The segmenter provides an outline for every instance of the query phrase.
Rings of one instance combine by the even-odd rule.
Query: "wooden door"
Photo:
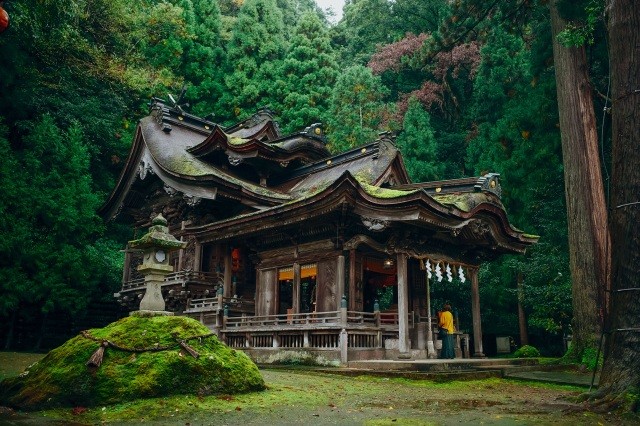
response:
[[[338,311],[339,307],[339,303],[336,286],[336,278],[337,258],[332,258],[318,262],[317,281],[317,294],[316,311],[319,312]]]

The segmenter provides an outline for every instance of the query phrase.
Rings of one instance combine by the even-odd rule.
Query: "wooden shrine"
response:
[[[428,285],[435,280],[451,280],[453,276],[469,282],[472,294],[473,340],[472,356],[483,356],[478,274],[479,265],[507,253],[522,253],[538,239],[511,226],[500,199],[501,189],[498,174],[437,182],[411,183],[391,135],[382,133],[376,141],[337,155],[329,154],[321,125],[313,125],[292,135],[283,135],[269,110],[263,109],[248,119],[228,127],[185,113],[181,107],[153,98],[150,115],[140,120],[129,156],[113,192],[101,209],[102,216],[130,224],[142,233],[159,213],[167,219],[170,233],[186,244],[168,256],[173,269],[161,287],[167,310],[199,319],[231,346],[242,349],[259,362],[275,361],[283,351],[300,351],[328,361],[406,357],[436,357]],[[137,271],[143,253],[130,246],[125,251],[122,289],[114,296],[131,310],[137,309],[144,292],[144,280]],[[380,288],[392,292],[392,305],[380,308]],[[468,336],[459,335],[462,346],[469,344]]]

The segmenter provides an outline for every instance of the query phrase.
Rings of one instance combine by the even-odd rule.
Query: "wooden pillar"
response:
[[[228,246],[224,245],[223,248],[224,270],[223,293],[224,297],[228,297],[229,298],[233,296],[232,291],[232,262],[231,253]]]
[[[130,279],[131,257],[131,250],[127,247],[124,251],[125,256],[124,263],[122,278],[122,284],[125,284]]]
[[[356,307],[356,250],[352,249],[349,253],[349,288],[348,305],[350,310],[354,311],[358,310]]]
[[[265,287],[263,274],[263,270],[259,269],[256,269],[256,288],[254,298],[255,308],[254,312],[256,316],[266,315],[265,314],[266,309],[264,305],[264,291]]]
[[[180,271],[184,269],[183,266],[183,262],[185,250],[184,248],[180,248],[178,256],[179,256],[178,261],[177,271]],[[181,221],[181,233],[184,232],[185,226],[185,221]],[[182,234],[180,237],[180,241],[184,241]]]
[[[433,339],[433,330],[431,309],[430,286],[430,281],[428,275],[425,270],[426,290],[426,298],[427,320],[427,352],[428,358],[433,359],[437,357],[437,355]]]
[[[293,265],[293,274],[292,303],[293,313],[300,313],[300,296],[301,274],[301,265],[296,261]]]
[[[192,267],[193,271],[202,271],[201,259],[202,253],[202,246],[200,242],[196,242],[194,245],[194,259]]]
[[[479,291],[478,274],[478,268],[470,268],[469,271],[471,280],[472,314],[473,327],[474,345],[474,352],[473,357],[477,357],[484,358],[485,356],[482,345],[482,334]]]
[[[277,299],[277,287],[278,283],[277,278],[277,268],[271,268],[273,269],[259,270],[257,272],[256,299],[256,308],[255,312],[257,316],[272,315],[277,313],[278,300]]]
[[[398,253],[397,256],[398,306],[399,338],[399,352],[402,354],[406,354],[409,350],[409,335],[408,312],[408,285],[407,262],[407,255],[403,253]]]
[[[345,291],[345,259],[344,255],[339,255],[337,259],[336,283],[336,294],[339,300],[342,300],[343,297],[346,296]]]

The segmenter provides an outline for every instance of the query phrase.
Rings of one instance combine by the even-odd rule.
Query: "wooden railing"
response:
[[[216,296],[207,298],[191,299],[184,313],[211,312],[222,310],[226,306],[233,312],[251,313],[252,315],[255,311],[255,302],[252,300],[232,297],[232,298]]]
[[[165,282],[161,285],[166,286],[179,284],[183,285],[190,282],[215,285],[223,282],[223,275],[220,273],[214,273],[198,271],[190,271],[182,270],[167,275]],[[144,288],[144,278],[137,278],[124,282],[123,283],[121,292],[125,292],[137,290]]]
[[[333,312],[325,312],[303,313],[274,315],[254,316],[232,317],[226,318],[225,325],[225,329],[262,327],[285,326],[300,326],[312,324],[316,326],[324,324],[333,325],[340,325],[340,311]]]

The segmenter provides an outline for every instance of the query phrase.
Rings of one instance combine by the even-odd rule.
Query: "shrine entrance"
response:
[[[397,268],[394,260],[390,258],[364,257],[363,265],[364,299],[364,312],[373,312],[376,300],[381,312],[389,311],[393,312],[397,312],[398,297],[397,280]]]
[[[295,276],[294,266],[289,267],[278,268],[278,314],[301,313],[310,313],[316,311],[317,263],[300,265],[300,270],[299,277]]]

